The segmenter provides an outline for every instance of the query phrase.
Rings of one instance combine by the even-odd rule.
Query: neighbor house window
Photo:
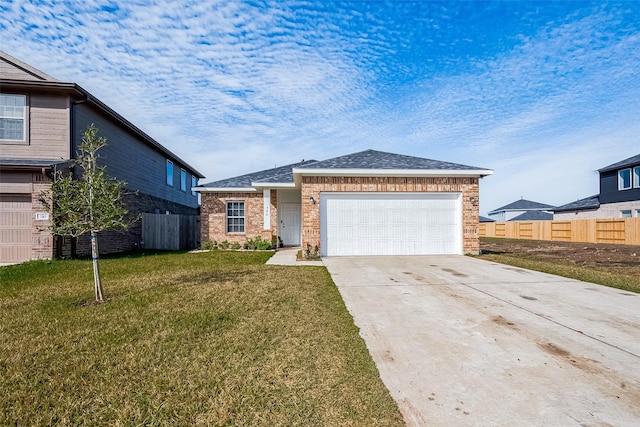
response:
[[[242,201],[228,201],[226,205],[227,229],[227,233],[245,233],[245,203]]]
[[[619,190],[630,189],[631,187],[631,169],[629,168],[629,169],[618,170],[618,188]]]
[[[640,188],[640,166],[637,166],[633,168],[633,184],[634,188]]]
[[[193,176],[191,178],[191,194],[194,196],[196,196],[197,193],[192,189],[197,186],[197,177]]]
[[[621,218],[631,218],[632,216],[632,211],[630,210],[620,210]]]
[[[186,176],[188,175],[184,169],[181,169],[180,174],[180,187],[181,191],[185,191],[186,193],[187,180]]]
[[[166,164],[166,184],[170,186],[173,186],[173,162],[167,159]]]
[[[14,95],[0,94],[0,140],[15,141],[26,141],[26,122],[27,118],[26,109],[26,95]]]
[[[637,209],[636,212],[636,217],[640,218],[640,209]]]

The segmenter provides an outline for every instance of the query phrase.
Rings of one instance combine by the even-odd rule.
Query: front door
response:
[[[301,242],[301,205],[297,204],[282,204],[280,207],[280,211],[278,214],[280,221],[280,234],[284,245],[291,246],[300,246]]]

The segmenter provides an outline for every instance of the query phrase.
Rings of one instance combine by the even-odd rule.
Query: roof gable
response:
[[[493,213],[502,211],[513,210],[553,210],[555,207],[551,205],[545,204],[524,199],[521,199],[516,201],[494,210],[488,213]]]
[[[600,173],[609,171],[633,166],[640,165],[640,154],[639,154],[626,159],[615,163],[598,170]]]
[[[12,80],[35,81],[41,81],[60,82],[57,79],[19,60],[4,52],[0,51],[0,75],[4,79]]]
[[[404,155],[372,150],[366,150],[361,152],[341,156],[318,162],[297,169],[300,169],[313,171],[315,169],[364,169],[389,170],[393,169],[400,170],[478,170],[485,169],[476,167],[441,161]]]

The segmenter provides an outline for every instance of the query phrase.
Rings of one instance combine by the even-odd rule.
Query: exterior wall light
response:
[[[316,202],[313,196],[310,196],[309,199],[310,203],[315,204],[316,204]]]

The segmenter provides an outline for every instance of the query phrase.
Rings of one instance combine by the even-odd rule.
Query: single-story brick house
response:
[[[201,193],[201,242],[218,241],[241,242],[259,236],[275,243],[279,237],[285,245],[320,247],[321,256],[374,255],[461,254],[479,252],[478,224],[479,220],[479,178],[492,174],[492,170],[441,161],[370,150],[321,161],[310,160],[201,185],[193,189]]]

